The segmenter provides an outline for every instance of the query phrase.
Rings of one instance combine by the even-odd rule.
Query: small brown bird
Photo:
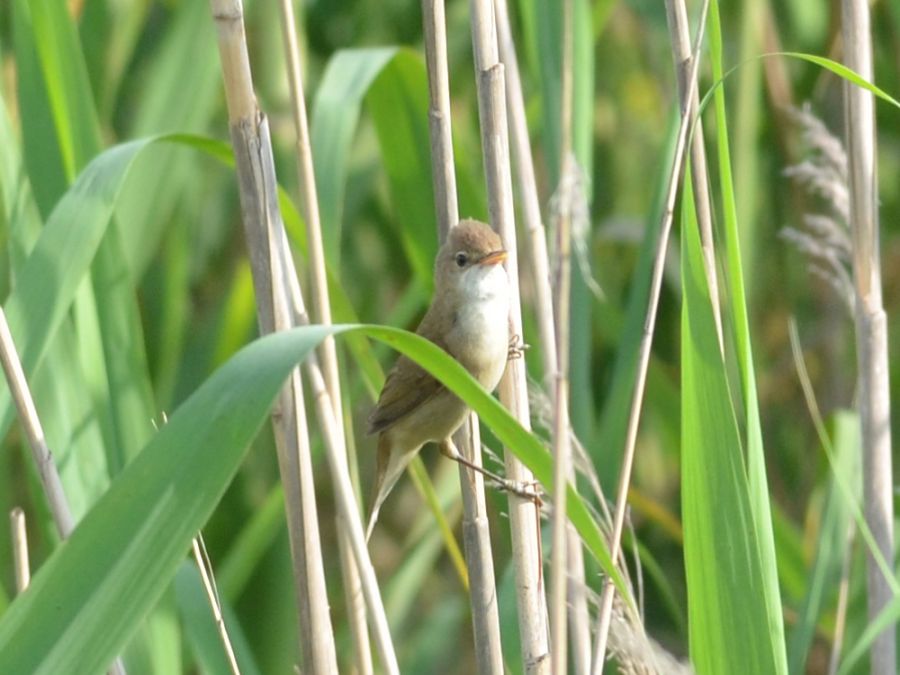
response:
[[[488,225],[474,220],[464,220],[451,230],[435,261],[435,293],[431,304],[416,332],[441,347],[458,361],[490,392],[496,388],[504,372],[509,352],[509,281],[502,263],[508,257],[499,237]],[[400,356],[387,378],[379,399],[368,419],[368,434],[379,433],[376,480],[367,532],[367,540],[371,533],[381,506],[403,471],[422,446],[429,442],[438,442],[443,453],[453,456],[450,437],[463,423],[469,410],[462,401],[408,357]]]

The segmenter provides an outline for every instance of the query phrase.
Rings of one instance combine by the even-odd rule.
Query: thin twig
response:
[[[522,335],[522,324],[517,250],[509,160],[508,127],[506,111],[504,66],[499,61],[493,6],[490,0],[471,0],[470,5],[477,85],[479,114],[490,218],[492,225],[498,230],[508,255],[506,267],[510,282],[510,328],[513,335]],[[546,624],[547,620],[540,554],[540,521],[538,508],[535,503],[510,492],[508,501],[523,665],[527,674],[549,672],[549,649]],[[524,359],[514,359],[509,363],[500,385],[500,400],[526,429],[531,429]],[[533,482],[533,475],[506,449],[504,456],[507,477],[520,484]]]
[[[850,222],[853,239],[853,267],[856,290],[856,320],[859,410],[862,430],[862,456],[864,496],[866,519],[888,568],[893,569],[893,511],[889,373],[886,318],[882,301],[879,235],[874,99],[871,92],[845,81],[846,131],[849,166]],[[842,0],[842,33],[846,65],[867,81],[873,81],[872,50],[868,1],[864,0]],[[871,553],[867,551],[867,585],[868,611],[870,619],[877,617],[892,599],[890,586]],[[871,671],[876,675],[895,673],[896,664],[896,630],[892,622],[874,639],[871,651]]]
[[[655,254],[648,307],[639,348],[637,375],[631,403],[622,465],[618,483],[613,532],[610,549],[612,560],[617,559],[621,548],[621,540],[627,505],[627,496],[644,393],[668,245],[672,224],[677,193],[684,167],[685,146],[692,119],[689,106],[683,103],[681,107],[681,118],[669,181],[666,201]],[[607,578],[601,601],[593,663],[593,673],[600,675],[605,661],[606,647],[615,589],[614,585]],[[705,29],[709,0],[705,0],[694,45],[689,82],[696,82],[699,59],[699,51]]]
[[[461,463],[459,469],[460,483],[464,513],[462,522],[464,547],[467,565],[477,668],[480,673],[502,672],[502,652],[494,567],[483,477],[478,471],[469,470]],[[422,5],[429,87],[429,122],[432,168],[439,240],[443,242],[449,232],[459,221],[452,139],[444,0],[423,0]],[[455,436],[455,444],[460,450],[464,462],[480,468],[482,464],[480,434],[477,416],[473,412]]]
[[[216,585],[211,562],[201,532],[192,541],[192,548],[204,588],[212,610],[215,623],[224,647],[227,659],[232,672],[236,675],[240,675],[240,671],[233,648],[224,620],[221,603]]]
[[[297,159],[300,194],[307,234],[314,315],[321,324],[328,325],[332,323],[321,225],[300,60],[295,27],[296,21],[291,0],[280,0],[281,19],[293,118],[297,140]],[[355,651],[357,671],[361,675],[370,675],[373,671],[364,603],[360,586],[359,574],[350,551],[350,544],[342,526],[342,521],[338,520],[338,541],[345,595]],[[325,381],[333,405],[336,420],[343,420],[338,362],[334,338],[326,335],[319,348]],[[345,427],[338,423],[337,429],[343,437]],[[346,448],[346,440],[342,438],[340,444]]]
[[[26,522],[24,511],[19,507],[14,507],[10,513],[10,520],[16,593],[21,593],[27,588],[30,582],[30,569]]]

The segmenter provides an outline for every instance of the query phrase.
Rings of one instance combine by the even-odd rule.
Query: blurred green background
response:
[[[85,318],[89,300],[72,310],[70,342],[52,350],[52,361],[35,378],[37,403],[78,513],[83,513],[159,422],[257,330],[233,170],[209,152],[163,144],[141,153],[114,212],[120,240],[94,278],[94,287],[117,289],[96,299],[99,324]],[[795,316],[820,408],[832,425],[855,401],[854,323],[830,285],[810,272],[809,259],[778,235],[819,203],[783,172],[808,156],[790,108],[807,103],[835,134],[843,131],[842,81],[810,63],[781,58],[747,60],[766,51],[800,51],[840,59],[839,2],[749,0],[722,6],[726,67],[744,63],[726,82],[736,194],[788,644],[806,603],[833,483],[797,379],[789,342],[788,319]],[[24,251],[68,185],[102,147],[163,132],[188,132],[228,141],[228,129],[214,29],[206,2],[123,0],[11,0],[0,5],[0,159],[3,163],[1,284],[5,296]],[[420,3],[392,0],[307,1],[299,6],[306,85],[329,266],[348,303],[335,305],[336,318],[414,328],[431,295],[430,267],[436,244],[427,136],[427,94]],[[584,257],[604,297],[576,278],[572,300],[572,417],[610,499],[618,473],[634,352],[645,303],[638,284],[659,219],[678,109],[665,11],[661,2],[575,1],[575,144],[590,214]],[[647,623],[651,635],[680,657],[688,650],[680,517],[680,280],[676,256],[666,274],[632,487],[631,517],[641,549]],[[270,430],[266,427],[204,532],[221,588],[261,673],[288,672],[297,659],[288,549]],[[404,672],[471,672],[474,661],[466,595],[411,481],[403,480],[383,510],[372,548]],[[510,4],[545,219],[559,172],[559,2],[523,0]],[[467,2],[447,3],[452,108],[461,215],[486,219]],[[277,11],[272,4],[251,0],[244,9],[259,104],[271,120],[280,185],[297,201],[293,132]],[[879,167],[885,304],[894,336],[900,276],[900,118],[896,109],[878,104]],[[163,603],[178,608],[146,629],[151,636],[127,654],[133,673],[196,669],[199,657],[186,597],[176,584]],[[24,506],[31,521],[33,565],[39,566],[56,544],[21,435],[13,426],[0,453],[0,507]],[[342,373],[365,496],[374,467],[374,443],[361,432],[374,392],[355,358],[342,348]],[[873,3],[876,84],[891,94],[900,91],[900,2]],[[519,672],[504,495],[490,495],[507,664]],[[350,654],[328,482],[317,446],[318,492],[333,615],[341,654]],[[805,657],[807,672],[826,672],[837,594],[828,591]],[[450,514],[459,514],[455,469],[429,449],[423,456]],[[854,547],[848,644],[865,627],[861,547]],[[536,381],[542,379],[527,267],[522,265],[529,367]],[[3,603],[13,596],[8,536],[0,536]],[[302,275],[305,234],[297,218],[287,215]],[[372,347],[384,367],[394,358],[384,347]],[[704,63],[700,90],[712,83]]]

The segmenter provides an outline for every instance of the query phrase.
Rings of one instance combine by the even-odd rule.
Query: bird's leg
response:
[[[531,347],[523,341],[521,336],[517,334],[513,334],[510,338],[508,346],[508,360],[512,360],[524,357],[524,351]]]
[[[495,484],[501,489],[515,494],[520,497],[534,502],[540,508],[543,503],[541,499],[538,481],[521,482],[508,479],[472,462],[460,453],[451,439],[447,438],[437,444],[442,454],[456,462],[480,473],[490,481]]]

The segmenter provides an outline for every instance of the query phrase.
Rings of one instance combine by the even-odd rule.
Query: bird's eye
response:
[[[462,252],[456,253],[455,261],[459,268],[465,267],[468,261],[468,258],[466,254]]]

